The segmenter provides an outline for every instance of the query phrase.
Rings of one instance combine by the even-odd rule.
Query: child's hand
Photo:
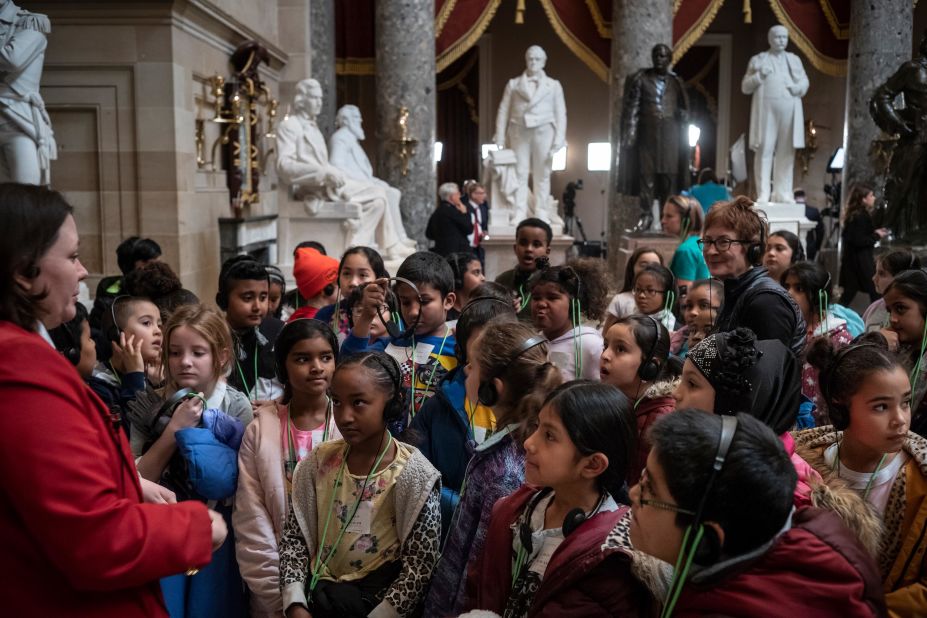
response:
[[[154,504],[172,504],[177,502],[175,493],[172,491],[156,483],[140,477],[140,481],[144,502]]]
[[[186,428],[195,427],[199,424],[203,411],[203,405],[200,397],[192,397],[177,406],[170,420],[168,427],[175,431]]]
[[[894,331],[887,328],[880,329],[880,334],[884,336],[888,344],[889,350],[893,352],[898,351],[899,343],[898,334]]]
[[[389,281],[385,278],[381,278],[364,285],[362,294],[360,315],[354,319],[354,324],[352,332],[356,337],[365,338],[369,337],[370,325],[377,317],[377,309],[386,304],[386,291]]]
[[[211,522],[212,544],[212,550],[215,551],[221,547],[225,540],[228,533],[228,528],[221,514],[210,509],[208,512]]]
[[[112,342],[113,356],[117,364],[122,365],[124,373],[142,372],[145,368],[145,364],[141,351],[142,340],[130,334],[127,339],[125,332],[121,332],[119,344]]]

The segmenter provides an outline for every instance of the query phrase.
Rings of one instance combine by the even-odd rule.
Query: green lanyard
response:
[[[237,368],[247,395],[249,401],[254,401],[257,397],[259,389],[258,388],[258,343],[255,344],[254,359],[254,381],[253,390],[248,387],[240,362],[236,359],[236,368]],[[256,396],[253,400],[252,393]]]
[[[531,300],[532,294],[529,292],[526,296],[524,289],[524,284],[519,286],[518,292],[521,299],[521,303],[519,308],[518,313],[520,313],[527,307]]]
[[[299,460],[295,443],[294,434],[296,429],[291,417],[289,404],[287,404],[287,430],[288,453],[286,464],[286,470],[290,479]],[[332,403],[330,398],[327,398],[327,406],[324,421],[322,442],[326,442],[329,438],[329,431],[332,415]]]
[[[431,389],[436,370],[440,362],[438,358],[442,353],[451,328],[445,325],[445,332],[438,350],[435,354],[435,363],[432,368],[428,381],[423,383],[425,384],[423,395],[423,400]],[[416,367],[415,352],[416,345],[414,335],[412,336],[412,359],[411,384],[412,390],[411,395],[410,414],[410,418],[414,418],[416,413],[415,406],[416,376],[415,365]]]
[[[346,448],[336,480],[333,486],[322,534],[319,540],[319,548],[313,568],[308,592],[313,592],[322,573],[322,569],[326,568],[328,564],[335,554],[347,528],[352,521],[362,501],[368,483],[371,477],[377,469],[391,446],[393,439],[392,435],[387,431],[388,440],[386,445],[377,458],[367,475],[361,488],[358,492],[357,497],[349,516],[342,525],[339,532],[326,557],[322,558],[324,544],[327,534],[334,505],[334,499],[338,489],[342,484],[343,475],[350,449],[350,444]]]
[[[863,493],[862,497],[865,502],[867,499],[877,474],[882,468],[888,454],[884,452],[875,469],[870,476]],[[837,446],[837,455],[834,467],[839,478],[840,472],[840,445],[838,441]]]

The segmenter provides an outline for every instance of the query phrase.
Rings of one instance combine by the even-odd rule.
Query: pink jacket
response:
[[[287,510],[287,496],[284,482],[281,443],[281,426],[276,403],[269,403],[257,409],[254,420],[246,429],[239,453],[239,479],[232,520],[235,533],[236,555],[241,574],[251,591],[251,617],[278,616],[283,612],[279,581],[279,560],[278,543],[284,526]]]
[[[807,506],[812,506],[811,499],[811,485],[824,482],[822,478],[818,472],[799,455],[795,451],[795,442],[793,436],[788,431],[779,436],[779,437],[796,470],[798,477],[793,499],[795,507],[799,508]]]

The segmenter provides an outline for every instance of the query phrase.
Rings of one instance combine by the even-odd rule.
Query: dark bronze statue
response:
[[[891,228],[896,236],[910,241],[927,234],[927,209],[922,205],[927,196],[927,175],[923,172],[927,164],[927,32],[919,45],[919,55],[904,64],[883,84],[877,88],[870,101],[870,114],[878,126],[888,134],[898,135],[891,157],[885,188],[887,208],[880,222],[882,226]],[[893,103],[899,94],[904,96],[904,109],[896,109]]]
[[[647,231],[653,224],[652,203],[655,198],[662,205],[667,198],[685,186],[688,173],[688,144],[687,137],[688,101],[683,82],[670,68],[672,51],[667,45],[659,44],[652,48],[653,67],[641,70],[628,77],[625,83],[622,114],[622,136],[618,175],[618,193],[639,196],[641,212],[635,231]]]

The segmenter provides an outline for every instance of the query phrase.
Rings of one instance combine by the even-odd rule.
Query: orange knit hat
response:
[[[293,272],[300,295],[307,300],[317,295],[328,285],[337,281],[339,262],[335,258],[323,255],[313,247],[304,247],[297,250]]]

